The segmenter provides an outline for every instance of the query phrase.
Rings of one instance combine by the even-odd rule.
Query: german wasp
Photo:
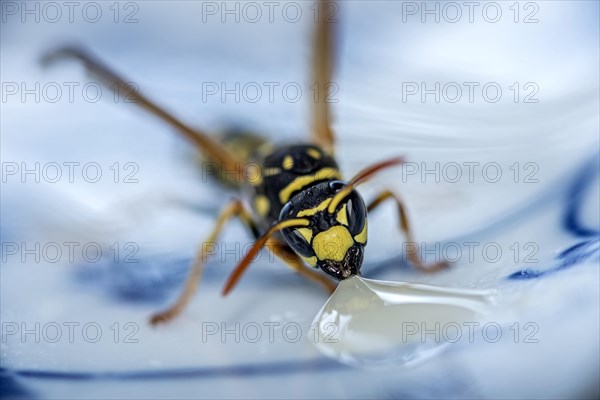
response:
[[[150,320],[152,324],[167,322],[180,314],[197,290],[208,253],[207,245],[216,242],[226,223],[235,218],[241,219],[256,240],[250,250],[233,271],[225,285],[223,295],[231,291],[259,251],[265,247],[300,275],[318,283],[331,292],[336,288],[336,281],[359,275],[367,242],[367,215],[384,201],[391,200],[396,203],[401,228],[409,242],[414,242],[405,208],[399,196],[391,191],[384,191],[367,205],[355,187],[370,178],[379,171],[403,163],[400,157],[377,163],[361,171],[349,181],[344,180],[334,156],[335,137],[332,129],[330,104],[325,100],[313,103],[310,143],[276,146],[255,134],[232,132],[217,136],[192,128],[151,100],[87,51],[77,47],[63,47],[45,56],[42,61],[46,64],[65,57],[77,59],[104,84],[119,88],[119,93],[169,125],[195,145],[205,159],[221,170],[235,171],[234,176],[228,175],[227,182],[249,199],[250,209],[239,199],[224,207],[217,219],[215,226],[198,251],[181,294],[171,307],[152,316]],[[314,34],[312,74],[320,99],[325,99],[329,92],[332,70],[333,23],[324,21],[317,22]],[[434,271],[445,267],[445,263],[424,265],[417,254],[413,253],[408,255],[413,266],[426,271]],[[260,172],[249,179],[242,169],[250,163],[258,163]],[[323,16],[330,1],[322,0],[319,4]]]

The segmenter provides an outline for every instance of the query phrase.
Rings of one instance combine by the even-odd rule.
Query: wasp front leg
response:
[[[235,217],[240,218],[251,231],[255,237],[259,236],[257,227],[251,215],[245,208],[240,200],[235,200],[223,210],[218,218],[215,226],[205,242],[203,242],[199,251],[192,265],[187,279],[182,292],[174,304],[169,308],[152,316],[150,320],[151,324],[155,325],[159,323],[164,323],[170,321],[182,312],[189,302],[198,288],[205,264],[209,251],[209,246],[213,245],[216,241],[225,224]]]
[[[278,223],[274,225],[254,243],[252,247],[230,275],[223,290],[223,295],[228,295],[240,280],[254,258],[262,248],[266,247],[269,251],[275,255],[289,267],[303,277],[321,285],[331,294],[338,285],[328,278],[307,267],[301,257],[296,254],[293,250],[279,240],[273,237],[275,233],[286,227],[299,226],[307,226],[310,221],[302,219],[290,219]]]
[[[399,220],[401,229],[405,235],[408,243],[411,244],[412,251],[407,251],[406,254],[410,262],[418,269],[425,272],[435,272],[444,269],[449,265],[447,261],[442,261],[431,264],[425,264],[420,257],[418,250],[418,246],[414,238],[410,225],[405,207],[400,197],[396,194],[388,190],[386,190],[378,195],[367,207],[367,212],[370,212],[381,204],[386,200],[394,200],[397,206]]]

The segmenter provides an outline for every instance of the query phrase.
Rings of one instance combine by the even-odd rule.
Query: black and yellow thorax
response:
[[[342,177],[335,159],[314,145],[287,145],[275,149],[257,160],[256,171],[249,180],[251,201],[253,209],[258,217],[264,225],[268,226],[278,221],[283,207],[296,195],[320,183],[335,180],[341,180]]]

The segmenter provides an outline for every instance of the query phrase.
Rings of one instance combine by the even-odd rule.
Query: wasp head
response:
[[[334,201],[335,195],[347,186],[343,181],[329,181],[317,184],[298,193],[284,206],[280,214],[279,221],[290,219],[305,219],[309,221],[309,226],[286,228],[281,231],[288,245],[310,265],[321,269],[329,275],[339,280],[345,279],[354,275],[359,275],[363,259],[363,254],[367,239],[367,213],[365,205],[360,195],[353,189],[338,202]]]

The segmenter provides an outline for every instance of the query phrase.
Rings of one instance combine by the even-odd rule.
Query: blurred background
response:
[[[436,275],[421,274],[406,264],[392,204],[370,217],[369,242],[362,273],[368,278],[425,283],[457,288],[494,289],[500,294],[496,318],[505,336],[500,342],[459,343],[418,367],[349,365],[324,356],[306,339],[312,320],[328,297],[264,253],[230,297],[220,298],[220,288],[250,239],[240,224],[234,223],[222,234],[224,244],[207,267],[201,290],[185,313],[170,325],[151,329],[146,318],[175,298],[195,250],[209,231],[222,204],[238,195],[212,183],[193,149],[170,128],[86,74],[80,63],[64,61],[43,69],[39,58],[63,44],[84,46],[154,100],[191,125],[216,133],[231,127],[257,131],[276,142],[301,142],[309,137],[311,101],[310,56],[317,7],[314,0],[288,2],[192,1],[1,2],[1,55],[2,261],[1,278],[2,364],[0,388],[7,397],[60,398],[282,398],[436,398],[565,398],[598,396],[598,325],[599,135],[599,3],[582,1],[464,2],[338,1],[330,10],[337,35],[332,100],[338,160],[347,178],[366,165],[391,156],[405,155],[409,162],[401,169],[386,172],[360,190],[368,200],[385,186],[399,191],[407,204],[417,240],[432,258],[452,258],[453,268]],[[236,325],[276,323],[274,341],[264,333],[257,342],[220,334]],[[523,342],[523,325],[535,323],[537,343]],[[284,326],[301,326],[302,339],[287,341]],[[217,335],[206,336],[208,327],[219,329]],[[522,336],[514,338],[516,322]]]

